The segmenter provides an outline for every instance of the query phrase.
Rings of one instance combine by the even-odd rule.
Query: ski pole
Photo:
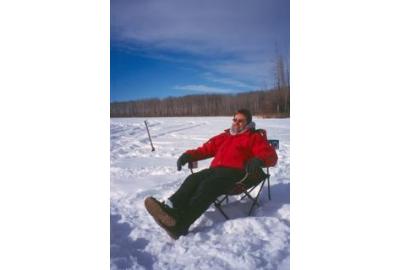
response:
[[[144,121],[145,124],[149,139],[152,149],[152,151],[155,151],[155,149],[152,142],[150,134],[148,127],[147,120]]]

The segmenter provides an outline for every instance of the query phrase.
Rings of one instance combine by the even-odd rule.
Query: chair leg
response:
[[[265,179],[263,182],[262,180],[261,186],[258,192],[256,197],[252,200],[254,200],[249,212],[248,216],[250,216],[252,212],[255,205],[258,204],[259,206],[258,201],[258,199],[261,192],[265,183]]]
[[[221,199],[219,199],[217,198],[214,203],[218,204],[219,205],[220,205],[226,200],[228,204],[228,195],[223,195],[225,196]]]
[[[260,206],[258,199],[262,190],[266,180],[267,180],[268,188],[268,196],[269,200],[271,199],[270,192],[270,187],[269,174],[267,174],[267,178],[262,181],[261,184],[260,188],[255,198],[251,196],[250,192],[258,186],[255,186],[248,191],[244,191],[245,195],[240,198],[240,200],[244,199],[246,197],[251,198],[252,202],[248,215],[249,216],[251,215],[253,210],[256,205]],[[214,203],[214,205],[227,220],[231,219],[227,216],[227,215],[222,209],[221,205],[225,200],[229,203],[228,195],[226,195],[220,200],[217,199]]]
[[[268,199],[271,200],[270,185],[270,177],[269,168],[267,168],[267,175],[266,175],[268,187]]]
[[[256,202],[255,198],[252,197],[250,193],[252,190],[248,191],[244,191],[245,195],[241,198],[241,201],[244,197],[248,197],[251,201],[257,203],[255,204],[259,205],[257,201]]]
[[[214,205],[220,212],[225,218],[227,220],[229,220],[229,218],[222,209],[220,205],[221,204],[214,203]]]
[[[242,193],[246,194],[244,195],[240,198],[240,201],[244,199],[245,197],[249,197],[253,200],[254,200],[250,194],[255,188],[256,187],[252,187],[248,192],[247,190]]]
[[[219,199],[217,198],[214,203],[215,208],[217,208],[222,215],[227,219],[225,220],[229,220],[229,218],[225,212],[223,211],[221,206],[224,202],[225,200],[228,203],[229,202],[228,195],[223,195],[225,196],[221,199]]]

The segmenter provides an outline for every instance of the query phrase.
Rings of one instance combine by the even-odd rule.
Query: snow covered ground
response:
[[[176,169],[176,160],[185,150],[195,148],[230,126],[232,117],[182,117],[178,118],[147,118],[155,149],[152,153],[143,118],[111,119],[110,135],[111,139],[111,176],[110,180],[111,204],[110,220],[111,224],[111,269],[264,269],[289,269],[290,223],[290,195],[290,152],[289,119],[254,119],[257,127],[267,129],[268,139],[280,139],[279,159],[278,165],[271,170],[271,189],[272,201],[267,201],[267,190],[265,187],[261,195],[261,205],[251,217],[246,217],[245,212],[248,208],[250,202],[233,202],[225,208],[232,219],[227,221],[211,206],[206,213],[195,222],[189,234],[174,241],[160,228],[146,212],[143,204],[144,198],[151,195],[159,199],[164,199],[173,193],[190,173],[186,166],[180,173]],[[198,170],[208,167],[211,159],[200,161]]]

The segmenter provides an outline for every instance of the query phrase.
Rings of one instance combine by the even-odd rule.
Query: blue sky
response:
[[[209,93],[234,93],[271,88],[274,83],[274,62],[278,53],[284,56],[285,61],[289,64],[289,4],[290,0],[220,0],[216,1],[178,0],[163,1],[147,0],[111,0],[111,25],[110,80],[111,101],[120,101]]]

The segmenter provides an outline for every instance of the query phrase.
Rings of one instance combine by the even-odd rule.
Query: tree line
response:
[[[191,95],[180,97],[170,97],[163,99],[157,98],[133,101],[119,102],[112,102],[110,106],[110,117],[157,117],[180,116],[230,116],[237,110],[241,108],[247,108],[255,115],[260,115],[266,117],[289,117],[290,113],[290,88],[287,86],[280,86],[280,88],[264,91],[256,91],[234,94],[213,94]]]

